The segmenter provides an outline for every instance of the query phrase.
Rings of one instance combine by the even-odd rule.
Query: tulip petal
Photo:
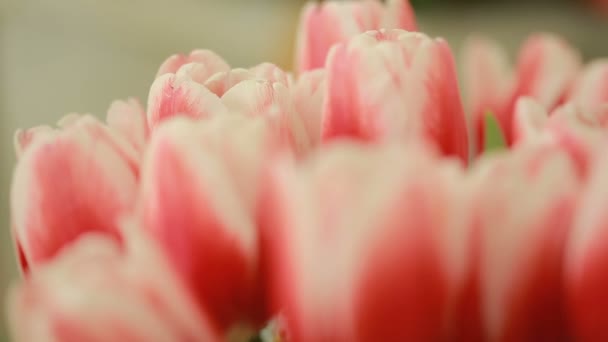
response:
[[[608,168],[608,160],[602,157],[593,169],[588,183],[585,187],[580,202],[580,208],[576,217],[569,240],[565,262],[565,268],[570,316],[575,332],[575,341],[596,341],[608,339],[607,316],[608,301],[605,292],[604,285],[608,279],[607,267],[608,263],[608,257],[606,245],[608,229],[605,206],[608,201],[608,187],[606,175]]]
[[[322,136],[324,140],[346,137],[367,141],[390,140],[426,140],[445,154],[460,157],[464,162],[468,162],[468,147],[467,128],[456,79],[454,62],[447,44],[441,40],[433,40],[421,34],[397,30],[370,31],[354,38],[347,44],[340,44],[333,48],[327,62],[327,92],[322,122]]]
[[[253,80],[257,78],[250,70],[244,69],[233,69],[228,71],[217,73],[211,77],[205,82],[205,86],[213,93],[220,97],[222,97],[229,90],[237,84],[246,80]]]
[[[257,234],[254,220],[256,180],[264,155],[264,125],[258,125],[254,119],[243,119],[240,124],[225,124],[233,118],[229,114],[198,123],[182,118],[174,119],[161,127],[153,136],[142,182],[142,196],[145,225],[162,243],[174,265],[194,292],[198,303],[208,309],[218,327],[224,330],[241,320],[256,319],[247,316],[252,310],[257,273]]]
[[[409,31],[417,31],[417,26],[414,12],[409,0],[388,0],[386,6],[381,27],[378,28],[394,28],[403,29]]]
[[[514,137],[516,143],[523,140],[532,139],[540,134],[547,124],[548,120],[548,114],[545,108],[544,108],[537,102],[533,99],[528,97],[523,97],[518,100],[515,108],[514,127]]]
[[[268,230],[267,245],[274,260],[272,282],[275,305],[283,311],[288,327],[288,334],[293,341],[336,341],[401,340],[424,341],[442,337],[450,294],[463,275],[465,247],[460,243],[461,232],[451,231],[449,200],[452,181],[438,174],[453,168],[447,167],[436,173],[431,172],[428,154],[407,153],[413,158],[406,161],[401,149],[383,151],[372,147],[344,143],[331,145],[324,153],[301,167],[286,163],[277,168],[267,199],[274,209],[265,222],[274,227]],[[425,178],[415,177],[425,173]]]
[[[579,185],[573,166],[567,155],[559,149],[540,146],[519,149],[508,156],[495,177],[488,177],[486,183],[480,186],[481,196],[478,211],[478,219],[481,227],[482,241],[480,264],[480,285],[487,339],[494,341],[554,341],[563,340],[569,336],[563,299],[562,260],[566,238],[572,218],[577,190]],[[498,176],[502,181],[495,183]]]
[[[592,61],[581,74],[578,79],[570,96],[570,100],[580,106],[583,112],[592,113],[603,113],[607,112],[605,108],[608,104],[608,59]],[[608,126],[608,119],[602,122],[603,127]]]
[[[563,102],[572,86],[579,71],[581,63],[581,55],[559,37],[548,34],[537,34],[531,36],[523,45],[520,51],[517,66],[516,86],[514,88],[502,117],[503,130],[509,144],[513,144],[513,120],[514,110],[517,100],[523,96],[531,96],[550,111]]]
[[[15,237],[24,257],[29,265],[41,263],[52,257],[64,246],[70,243],[85,232],[92,231],[105,232],[118,239],[115,225],[117,218],[131,208],[135,195],[137,181],[136,175],[130,165],[113,147],[110,142],[85,130],[75,127],[59,133],[55,136],[37,140],[29,147],[20,160],[15,171],[11,193],[11,210]]]
[[[171,56],[165,61],[161,65],[157,74],[157,78],[165,74],[172,73],[177,73],[180,68],[186,64],[195,63],[205,70],[211,75],[218,72],[230,70],[230,66],[218,55],[212,51],[200,49],[191,52],[188,56],[176,54]]]
[[[292,90],[295,108],[298,114],[302,119],[312,146],[318,146],[321,139],[321,114],[326,91],[326,71],[320,69],[307,72],[301,74],[295,86]]]
[[[148,135],[148,130],[145,111],[142,105],[135,99],[132,98],[126,101],[114,101],[108,110],[107,116],[106,120],[109,126],[114,128],[126,137],[140,153],[144,149]]]
[[[147,115],[148,125],[151,130],[155,129],[162,121],[169,117],[177,115],[183,115],[195,118],[203,118],[223,112],[224,108],[218,96],[209,91],[206,87],[194,81],[187,76],[183,76],[179,77],[174,74],[164,74],[156,79],[151,87],[148,102],[148,110]]]
[[[9,298],[10,318],[12,334],[17,341],[54,341],[58,342],[81,341],[220,341],[219,337],[209,324],[207,319],[193,304],[183,285],[170,268],[154,242],[143,235],[137,227],[126,232],[126,253],[122,252],[117,242],[102,235],[92,234],[84,237],[60,253],[54,261],[46,265],[11,291]]]
[[[281,83],[287,87],[291,86],[293,82],[291,75],[290,75],[277,66],[271,63],[262,63],[249,69],[250,72],[258,79],[265,80],[271,82],[276,82]]]
[[[280,140],[290,146],[299,154],[305,153],[310,147],[310,143],[303,120],[295,109],[293,100],[287,87],[281,83],[274,83],[266,81],[256,80],[248,80],[240,83],[233,87],[222,97],[222,101],[229,110],[249,116],[255,117],[258,116],[263,118],[268,121],[273,130]]]

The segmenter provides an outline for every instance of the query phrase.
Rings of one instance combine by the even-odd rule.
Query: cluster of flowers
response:
[[[171,57],[163,63],[151,87],[146,109],[135,100],[113,102],[104,123],[90,115],[68,115],[55,127],[36,127],[16,133],[17,162],[11,192],[12,229],[23,278],[11,288],[8,298],[10,328],[15,341],[239,341],[272,322],[268,339],[303,341],[608,341],[608,241],[608,61],[598,60],[583,66],[579,54],[559,37],[536,33],[523,44],[516,66],[512,68],[499,45],[479,36],[466,43],[461,78],[467,101],[462,101],[453,53],[446,42],[417,32],[413,12],[406,0],[392,0],[384,4],[378,1],[327,2],[307,5],[302,12],[295,76],[268,62],[248,69],[234,69],[208,49]],[[488,113],[496,119],[507,148],[496,153],[486,153]]]

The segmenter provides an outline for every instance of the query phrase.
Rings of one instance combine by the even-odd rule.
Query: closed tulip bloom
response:
[[[140,227],[129,227],[124,233],[125,242],[122,247],[114,240],[104,235],[93,233],[83,237],[70,246],[61,251],[55,259],[12,288],[8,302],[12,337],[17,341],[79,342],[149,341],[168,342],[220,341],[219,335],[212,327],[206,313],[197,307],[188,291],[153,240],[144,235]]]
[[[458,207],[452,205],[461,196],[455,185],[461,170],[456,164],[437,164],[429,155],[413,150],[404,153],[402,148],[387,148],[364,146],[353,143],[340,143],[327,148],[325,152],[299,166],[285,161],[275,170],[265,198],[269,202],[265,216],[266,247],[271,257],[270,278],[273,307],[284,317],[290,341],[431,341],[444,336],[450,315],[449,308],[456,290],[461,285],[466,253]]]
[[[484,323],[485,338],[490,341],[560,341],[569,339],[567,311],[564,299],[563,266],[564,249],[571,224],[580,185],[574,165],[566,153],[554,146],[529,145],[520,147],[493,164],[491,172],[482,172],[485,181],[478,181],[478,204],[471,212],[478,227],[480,236],[479,271],[479,286],[482,318]]]
[[[344,41],[355,35],[366,31],[382,29],[402,29],[416,31],[416,26],[414,14],[408,0],[390,0],[385,5],[376,0],[369,0],[365,1],[329,1],[321,3],[310,2],[302,10],[298,35],[297,54],[297,71],[302,72],[323,67],[328,53],[333,45]]]
[[[453,57],[446,42],[440,39],[432,39],[420,33],[412,33],[400,30],[366,32],[333,48],[327,63],[327,90],[322,120],[322,139],[327,140],[346,137],[367,141],[390,140],[426,140],[445,155],[459,157],[464,163],[468,162],[469,151],[466,121],[460,98]]]
[[[175,118],[160,127],[152,138],[142,177],[141,210],[145,227],[159,240],[174,266],[193,292],[198,303],[208,309],[215,326],[222,331],[228,331],[233,325],[241,323],[257,323],[264,318],[255,295],[258,290],[258,241],[255,217],[259,181],[265,162],[275,145],[264,120],[228,114],[204,121],[196,122],[186,118]]]
[[[115,220],[132,208],[136,193],[139,168],[139,156],[133,147],[121,136],[90,116],[67,118],[63,129],[36,130],[32,132],[25,131],[18,135],[18,143],[25,143],[14,174],[11,192],[11,208],[13,233],[20,259],[21,267],[25,272],[50,258],[85,232],[94,231],[106,233],[118,239]]]

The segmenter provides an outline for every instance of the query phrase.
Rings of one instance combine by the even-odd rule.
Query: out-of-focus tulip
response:
[[[554,35],[543,33],[539,33],[529,37],[521,47],[517,63],[516,71],[510,75],[505,70],[505,60],[504,53],[495,44],[488,40],[476,38],[466,47],[465,60],[465,65],[478,67],[467,67],[465,77],[469,95],[469,108],[472,118],[471,127],[476,130],[472,135],[476,142],[477,152],[481,152],[485,138],[483,130],[483,116],[488,113],[495,115],[500,123],[504,135],[509,145],[514,142],[513,123],[513,118],[517,101],[522,97],[532,97],[547,109],[552,110],[564,102],[577,76],[581,66],[581,55],[571,47],[562,39]]]
[[[453,296],[462,283],[466,246],[458,203],[457,180],[461,170],[457,163],[439,164],[428,154],[413,149],[404,153],[402,148],[393,149],[340,142],[328,147],[316,157],[300,166],[285,161],[275,170],[266,199],[269,203],[264,218],[266,248],[271,251],[271,291],[275,306],[287,321],[289,341],[432,341],[443,336],[447,328]]]
[[[311,2],[305,6],[301,14],[298,41],[297,56],[297,70],[301,72],[324,67],[327,55],[333,45],[344,41],[355,35],[369,30],[388,29],[403,29],[415,32],[416,26],[414,14],[408,0],[389,0],[385,6],[376,0],[368,0],[364,1],[328,1],[321,4],[317,2]]]
[[[412,33],[400,30],[368,32],[357,36],[348,42],[335,46],[327,60],[327,90],[322,122],[322,136],[324,140],[347,137],[370,141],[420,139],[427,140],[445,155],[457,156],[467,163],[469,154],[466,120],[460,98],[453,57],[446,42],[440,39],[432,39],[420,33]]]
[[[471,212],[474,224],[478,225],[479,243],[479,293],[486,340],[491,341],[564,341],[569,337],[567,314],[564,298],[563,267],[563,253],[570,227],[580,184],[575,168],[567,154],[555,146],[530,145],[520,147],[492,163],[489,170],[479,173],[485,180],[476,181],[477,186],[476,205]],[[475,173],[470,177],[478,177]]]
[[[145,236],[139,227],[130,227],[124,231],[125,244],[121,247],[116,241],[106,236],[94,233],[84,236],[72,245],[61,251],[53,261],[43,266],[11,291],[9,298],[9,309],[12,334],[15,341],[80,342],[149,341],[181,341],[185,342],[204,341],[220,341],[219,336],[210,323],[204,311],[199,310],[183,283],[177,276],[154,241]]]
[[[259,323],[264,317],[256,297],[258,277],[258,238],[255,217],[259,179],[265,164],[276,144],[265,120],[228,114],[197,122],[184,118],[176,118],[162,125],[152,137],[142,177],[141,207],[145,226],[162,244],[174,265],[195,294],[196,300],[208,310],[214,322],[220,329],[225,330],[237,323]]]
[[[588,183],[582,195],[570,238],[567,250],[565,266],[569,308],[569,317],[574,328],[574,340],[585,342],[608,340],[608,298],[606,294],[605,285],[608,280],[608,217],[605,209],[608,202],[608,182],[608,159],[603,155],[593,169]]]
[[[13,232],[20,258],[21,266],[24,271],[54,256],[61,249],[87,231],[105,232],[117,238],[116,221],[121,215],[132,208],[135,197],[139,167],[139,155],[131,144],[122,136],[90,116],[70,116],[63,120],[63,128],[55,130],[50,128],[18,132],[16,138],[17,145],[22,152],[14,174],[11,192],[11,208]]]

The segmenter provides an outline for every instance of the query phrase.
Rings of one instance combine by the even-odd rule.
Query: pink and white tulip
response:
[[[572,220],[581,183],[576,173],[576,169],[567,153],[554,146],[532,145],[519,148],[508,155],[493,161],[485,170],[482,166],[479,172],[474,172],[472,178],[477,187],[475,205],[470,213],[479,235],[479,255],[475,259],[479,268],[479,291],[485,340],[492,341],[555,341],[567,339],[569,334],[563,279],[563,265],[564,251]]]
[[[184,118],[175,118],[160,127],[155,133],[150,144],[142,179],[141,208],[144,226],[160,241],[176,269],[192,290],[198,303],[209,311],[216,326],[223,331],[238,323],[256,323],[265,318],[257,297],[259,256],[257,227],[255,218],[259,181],[266,163],[276,145],[265,121],[236,115],[226,115],[199,122]]]
[[[453,57],[446,42],[440,39],[432,39],[420,33],[412,33],[400,30],[366,32],[347,42],[334,47],[327,62],[327,90],[322,122],[322,139],[327,140],[345,137],[367,141],[398,140],[427,140],[445,155],[459,157],[464,163],[468,162],[469,152],[466,120],[461,103]]]
[[[107,236],[93,233],[83,237],[59,253],[55,259],[13,288],[9,297],[9,315],[14,341],[78,342],[83,341],[107,342],[116,341],[140,342],[149,341],[222,341],[209,320],[207,314],[196,306],[188,291],[164,256],[155,241],[146,236],[139,227],[128,226],[124,232],[125,242],[123,247]]]
[[[322,3],[311,2],[306,5],[301,13],[297,51],[297,70],[301,72],[324,67],[328,53],[333,45],[345,41],[353,36],[370,30],[389,29],[403,29],[411,31],[416,31],[416,24],[414,14],[408,0],[390,0],[385,5],[376,0],[367,0],[365,1],[329,1]]]
[[[596,341],[608,339],[608,325],[607,316],[608,298],[606,297],[604,285],[608,279],[608,260],[607,247],[608,229],[606,213],[604,209],[608,202],[608,188],[606,174],[608,170],[608,160],[603,156],[593,169],[589,181],[584,190],[579,204],[580,208],[576,216],[571,233],[566,255],[565,268],[565,274],[569,314],[574,330],[573,338],[577,341]]]
[[[116,227],[117,219],[132,208],[136,196],[139,168],[139,155],[131,144],[125,138],[90,116],[70,116],[63,120],[63,129],[38,129],[18,132],[16,138],[21,153],[14,175],[11,193],[12,230],[20,260],[22,270],[27,271],[46,261],[84,233],[92,231],[102,232],[119,239]]]
[[[272,211],[266,211],[265,222],[267,250],[271,257],[270,280],[275,307],[287,321],[289,341],[353,341],[392,340],[431,341],[443,336],[450,317],[450,305],[461,284],[466,255],[466,244],[456,203],[460,194],[457,190],[457,181],[461,171],[457,164],[436,164],[428,154],[414,150],[404,153],[402,148],[369,147],[352,143],[344,143],[328,147],[325,152],[300,166],[287,162],[277,168],[266,198]]]

